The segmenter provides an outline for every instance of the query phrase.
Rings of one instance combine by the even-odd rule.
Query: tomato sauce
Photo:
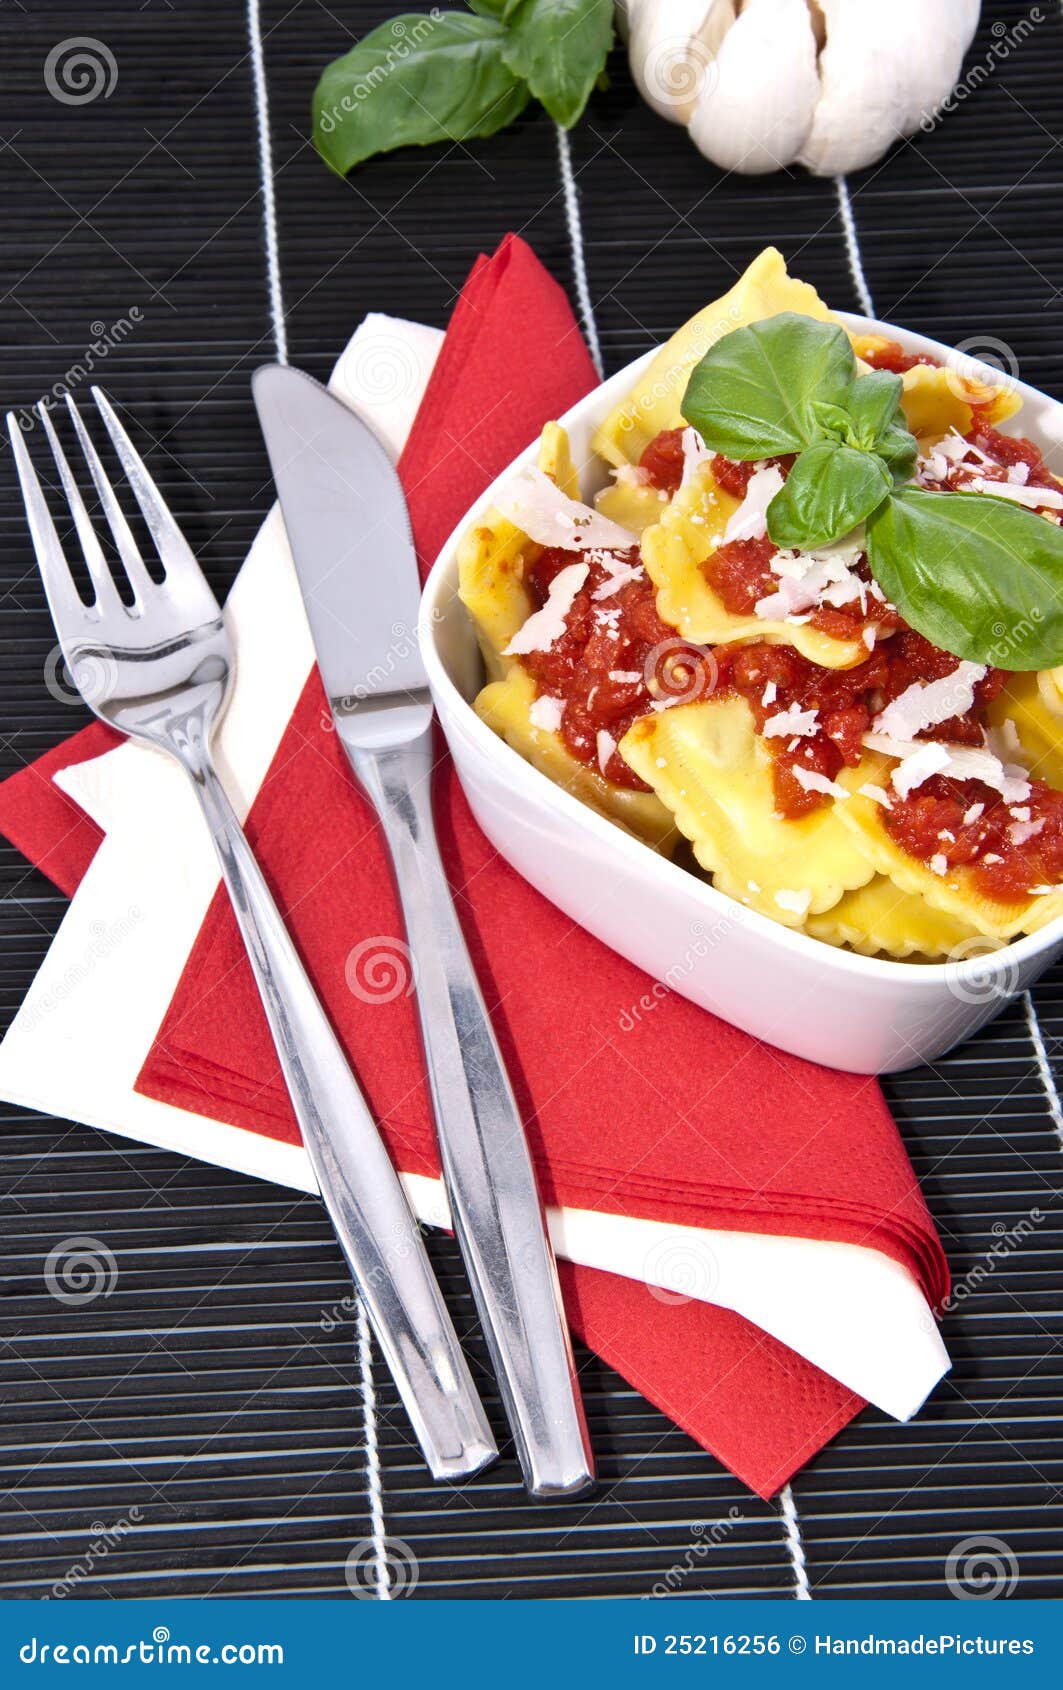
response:
[[[934,367],[940,367],[940,361],[929,354],[907,354],[898,342],[888,340],[882,345],[861,353],[863,361],[872,368],[898,374],[902,374],[919,365]]]
[[[684,456],[682,444],[683,427],[662,431],[646,447],[639,460],[639,468],[645,471],[654,487],[671,495],[677,491],[681,482],[684,465]]]
[[[870,731],[874,716],[915,682],[944,678],[956,668],[956,661],[910,628],[905,627],[875,648],[866,661],[846,670],[822,668],[788,646],[760,643],[717,651],[719,686],[732,688],[748,700],[759,733],[770,719],[793,708],[818,712],[814,733],[771,737],[768,742],[775,760],[773,779],[776,808],[790,818],[808,814],[828,801],[830,795],[803,786],[794,771],[797,767],[834,781],[843,766],[856,767],[863,753],[863,735]],[[934,729],[931,737],[961,744],[981,745],[984,705],[999,692],[1007,677],[1003,671],[991,670],[975,688],[972,710]]]
[[[639,461],[639,468],[645,472],[653,486],[672,495],[677,491],[681,483],[684,466],[684,455],[682,443],[683,427],[660,432],[645,449]],[[794,454],[757,461],[738,461],[716,454],[711,459],[711,471],[718,486],[739,501],[745,497],[750,479],[758,467],[778,466],[785,475],[794,462]]]
[[[1025,484],[1058,488],[1059,484],[1049,471],[1039,448],[1026,437],[1005,435],[984,421],[976,424],[965,437],[1004,469],[1020,463],[1026,464],[1029,472]]]
[[[1054,887],[1063,881],[1063,794],[1039,781],[1031,781],[1030,795],[1018,804],[1007,804],[995,790],[977,781],[958,782],[945,776],[933,776],[883,815],[884,825],[895,842],[910,855],[945,870],[968,865],[974,881],[985,894],[1004,903],[1021,901],[1034,887]]]
[[[1006,483],[1013,480],[1025,487],[1050,489],[1056,496],[1061,492],[1060,483],[1050,472],[1038,447],[1027,438],[1004,435],[986,422],[976,424],[963,438],[988,460],[976,456],[975,460],[956,463],[949,460],[946,473],[941,477],[933,473],[933,454],[929,465],[924,465],[921,477],[922,483],[934,489],[962,490],[974,481]],[[1030,505],[1042,514],[1059,523],[1061,513],[1056,507]],[[1015,476],[1016,466],[1022,466],[1021,476]]]
[[[770,566],[779,549],[766,535],[758,539],[724,542],[701,564],[702,571],[728,611],[736,615],[753,615],[758,602],[777,591],[780,583]],[[869,627],[878,639],[901,627],[901,619],[895,609],[876,595],[866,560],[863,556],[852,569],[868,589],[864,608],[857,600],[850,606],[819,605],[805,614],[805,619],[812,626],[834,638],[847,641],[859,641]]]
[[[711,693],[717,673],[713,657],[681,640],[657,614],[655,589],[643,573],[602,598],[594,595],[608,584],[614,571],[641,565],[637,546],[626,552],[585,554],[549,547],[529,570],[527,582],[537,606],[545,602],[553,577],[566,566],[581,561],[589,563],[589,574],[568,615],[565,630],[548,651],[529,653],[520,659],[536,681],[539,694],[564,700],[560,734],[571,755],[617,784],[638,791],[650,790],[614,749],[636,717],[646,714],[660,698],[691,700]],[[613,743],[602,741],[609,754],[600,758],[599,732],[604,732]],[[602,559],[607,554],[611,568]]]

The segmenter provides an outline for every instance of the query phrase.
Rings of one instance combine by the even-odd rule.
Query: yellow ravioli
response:
[[[655,712],[636,721],[620,743],[619,752],[675,816],[679,828],[691,842],[697,861],[712,875],[719,891],[791,927],[802,927],[806,916],[833,908],[845,892],[868,882],[875,871],[860,843],[838,820],[839,804],[831,803],[802,818],[785,819],[774,808],[771,752],[756,731],[752,712],[744,699],[731,697],[704,701]]]
[[[729,291],[695,315],[673,335],[647,367],[631,393],[601,424],[592,441],[593,449],[614,467],[637,462],[648,444],[660,431],[682,426],[681,404],[691,371],[713,344],[735,329],[784,312],[794,312],[821,320],[837,321],[812,287],[788,275],[783,257],[774,247],[768,247],[757,256]]]
[[[849,800],[836,806],[838,814],[875,867],[902,891],[920,895],[931,907],[968,923],[977,933],[1004,941],[1018,934],[1035,932],[1063,913],[1063,890],[1026,898],[1016,903],[1004,904],[987,896],[978,886],[970,869],[964,866],[953,867],[940,877],[924,862],[901,849],[884,828],[882,805],[858,791],[866,781],[888,790],[893,761],[869,752],[857,770],[842,770],[837,779],[852,792]]]
[[[540,555],[542,549],[499,513],[492,510],[465,532],[458,546],[459,596],[473,620],[488,673],[494,679],[507,673],[514,661],[500,655],[534,609],[524,581],[524,569]]]
[[[489,677],[502,678],[514,663],[500,654],[535,608],[524,582],[526,569],[542,554],[542,548],[496,510],[490,509],[463,534],[458,546],[459,596],[474,621]],[[537,464],[569,498],[580,498],[579,486],[565,430],[555,421],[543,427]]]
[[[541,773],[581,801],[667,855],[679,843],[674,819],[664,805],[651,793],[642,793],[615,784],[572,756],[558,733],[534,726],[529,715],[537,693],[534,679],[516,663],[505,678],[487,685],[475,699],[475,709],[484,722]]]
[[[1009,719],[1013,722],[1023,750],[1023,759],[1033,777],[1063,790],[1063,694],[1056,679],[1060,671],[1027,672],[1012,673],[1001,693],[987,706],[987,717],[991,724],[999,726]]]
[[[545,424],[541,435],[537,462],[538,468],[548,475],[567,497],[578,500],[581,496],[578,474],[573,462],[567,432],[558,422],[552,421]]]
[[[739,503],[718,486],[706,461],[663,511],[659,521],[644,531],[641,543],[644,568],[657,590],[657,608],[661,618],[692,643],[709,645],[756,640],[792,646],[811,661],[828,668],[848,668],[867,659],[869,651],[862,641],[839,641],[811,625],[730,613],[700,567],[720,542],[730,517]]]
[[[1016,413],[1021,405],[1020,397],[1005,387],[993,389],[982,383],[970,380],[947,368],[918,365],[903,374],[902,405],[910,429],[923,449],[935,443],[951,430],[965,436],[978,420],[995,426]]]
[[[964,948],[978,932],[967,920],[931,907],[922,896],[900,890],[888,877],[877,874],[867,885],[845,894],[830,911],[808,918],[807,931],[815,938],[871,956],[884,953],[895,958],[935,959],[968,952]],[[982,939],[978,943],[988,949],[994,948],[992,941]]]
[[[640,485],[624,481],[612,482],[597,495],[594,502],[596,509],[613,521],[637,535],[641,535],[645,529],[659,521],[668,501],[667,495],[650,484]]]

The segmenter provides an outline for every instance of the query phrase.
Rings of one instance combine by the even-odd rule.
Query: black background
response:
[[[47,1594],[108,1525],[131,1522],[75,1595],[348,1594],[344,1562],[370,1529],[352,1322],[323,1334],[320,1315],[347,1291],[339,1254],[313,1200],[86,1129],[8,1110],[0,1150],[2,1226],[0,1587],[9,1595]],[[4,405],[33,403],[106,327],[137,308],[141,320],[108,361],[105,382],[161,442],[151,464],[216,585],[227,587],[272,497],[248,391],[248,372],[275,351],[268,309],[254,96],[244,7],[229,0],[150,0],[93,6],[10,0],[0,8],[0,338]],[[947,1555],[973,1533],[1002,1539],[1019,1572],[1018,1595],[1062,1593],[1063,1119],[1030,1040],[1031,1005],[1021,1003],[941,1066],[895,1078],[887,1088],[958,1279],[1033,1208],[1044,1218],[945,1325],[956,1368],[915,1423],[902,1428],[869,1409],[796,1479],[793,1490],[814,1595],[945,1595]],[[264,0],[262,19],[276,176],[281,274],[291,358],[322,377],[363,313],[380,309],[443,325],[473,259],[515,227],[568,287],[574,278],[552,124],[536,109],[491,142],[378,159],[341,184],[307,144],[308,98],[321,67],[392,6]],[[878,316],[1005,356],[1025,379],[1063,398],[1059,289],[1063,286],[1063,19],[1046,4],[988,4],[970,63],[1000,49],[994,72],[946,123],[850,181],[861,250]],[[460,1492],[431,1487],[419,1466],[386,1378],[377,1369],[385,1529],[417,1559],[417,1596],[644,1595],[734,1508],[741,1515],[680,1579],[678,1594],[794,1594],[794,1567],[778,1502],[761,1503],[593,1358],[580,1358],[604,1485],[595,1501],[543,1508],[523,1497],[512,1457]],[[573,138],[591,293],[607,369],[624,364],[718,292],[768,239],[838,307],[858,309],[833,185],[795,172],[759,179],[723,177],[637,100],[620,53]],[[82,724],[82,712],[49,696],[42,673],[54,644],[7,460],[0,468],[0,731],[5,771],[17,768]],[[64,901],[5,844],[0,849],[3,1004],[12,1015],[63,914]],[[43,1287],[43,1261],[56,1241],[87,1231],[107,1241],[121,1268],[115,1292],[85,1308],[64,1308]],[[54,44],[84,33],[107,44],[119,69],[111,95],[75,108],[50,97],[42,67]],[[1033,995],[1050,1061],[1063,1036],[1063,972],[1055,969]],[[432,1243],[462,1323],[472,1323],[448,1241]],[[1034,26],[1011,52],[1004,32],[1026,16]]]

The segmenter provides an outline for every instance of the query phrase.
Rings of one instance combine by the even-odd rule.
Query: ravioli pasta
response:
[[[930,963],[990,951],[1063,916],[1063,850],[1052,883],[1028,884],[1013,863],[1054,861],[1044,844],[1063,829],[1063,670],[1008,674],[1006,649],[998,671],[952,659],[908,628],[869,576],[861,532],[812,559],[759,546],[754,593],[728,593],[721,562],[754,568],[737,543],[760,534],[750,479],[763,467],[713,458],[683,420],[686,381],[707,350],[730,331],[782,313],[838,323],[814,289],[788,275],[780,254],[769,247],[722,297],[697,314],[646,364],[631,391],[595,431],[593,503],[584,505],[565,430],[551,422],[539,442],[539,479],[521,489],[525,504],[489,511],[464,535],[459,552],[460,593],[475,625],[489,679],[475,703],[482,720],[541,774],[656,850],[677,857],[735,902],[820,942],[881,958]],[[1034,446],[999,431],[1020,406],[1016,393],[981,379],[968,368],[914,360],[882,335],[851,336],[858,371],[889,368],[901,375],[900,405],[919,450],[915,479],[947,490],[989,480],[1035,509],[1029,486],[1057,487]],[[778,588],[788,575],[817,580],[812,565],[833,590],[805,608]],[[940,705],[934,689],[952,686],[956,699]],[[789,460],[773,460],[779,486]]]
[[[1008,940],[1020,933],[1033,933],[1063,913],[1063,890],[1004,903],[981,892],[969,868],[955,867],[941,874],[896,845],[886,830],[882,803],[861,793],[858,783],[883,786],[889,775],[887,763],[871,754],[857,771],[843,774],[840,781],[852,790],[849,800],[835,805],[834,812],[877,870],[902,891],[919,895],[928,906],[965,922],[978,933],[993,939]]]
[[[534,767],[572,795],[664,853],[670,853],[678,841],[676,818],[653,794],[630,790],[607,781],[601,774],[577,761],[566,749],[557,732],[535,725],[530,717],[535,695],[534,681],[516,665],[505,678],[485,686],[476,700],[477,712],[485,722]]]
[[[592,441],[593,448],[609,465],[635,464],[647,446],[662,431],[682,426],[681,403],[689,374],[711,346],[733,330],[764,318],[790,311],[825,321],[837,321],[811,286],[788,276],[782,254],[770,247],[758,256],[728,292],[690,319],[657,353],[630,393],[598,429]]]
[[[976,928],[961,917],[934,908],[918,893],[902,891],[887,875],[877,873],[863,886],[844,895],[829,911],[809,918],[805,928],[813,937],[869,955],[886,954],[901,959],[913,956],[929,959],[968,957],[995,947],[981,939]]]
[[[1063,789],[1063,693],[1057,680],[1058,671],[1018,673],[1009,678],[998,698],[991,703],[987,713],[991,723],[1001,731],[1011,721],[1031,773],[1054,787]]]
[[[712,874],[715,884],[727,895],[790,926],[801,926],[806,916],[833,908],[847,890],[865,884],[875,872],[858,840],[840,823],[836,808],[830,806],[793,822],[778,815],[773,804],[770,755],[754,731],[752,716],[744,700],[723,698],[683,705],[639,718],[621,744],[622,755],[671,811],[701,866]]]
[[[459,593],[475,624],[485,664],[492,678],[501,678],[513,665],[502,653],[529,615],[533,606],[525,583],[525,571],[543,549],[499,512],[491,510],[464,534],[458,547]],[[554,421],[543,427],[537,465],[568,497],[578,496],[579,486],[565,431]]]
[[[702,567],[719,545],[729,520],[739,508],[739,501],[719,487],[708,464],[701,465],[685,488],[681,488],[653,526],[642,534],[642,556],[645,569],[657,589],[657,605],[663,619],[693,643],[715,645],[753,639],[790,644],[809,659],[827,667],[847,668],[867,658],[867,647],[859,640],[837,640],[810,624],[798,625],[770,618],[734,614],[727,609]]]

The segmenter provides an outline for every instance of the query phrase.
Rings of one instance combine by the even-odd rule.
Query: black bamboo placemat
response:
[[[760,1503],[595,1358],[580,1359],[605,1485],[593,1503],[541,1508],[523,1498],[512,1458],[459,1492],[426,1483],[380,1367],[368,1418],[355,1322],[336,1310],[347,1290],[339,1254],[311,1199],[69,1124],[6,1110],[0,1152],[4,1300],[0,1312],[0,1589],[5,1595],[348,1595],[347,1559],[387,1540],[396,1585],[422,1596],[763,1595],[947,1595],[948,1565],[977,1536],[1023,1595],[1062,1594],[1063,1122],[1059,1100],[1063,970],[945,1063],[891,1080],[888,1091],[963,1292],[946,1324],[955,1371],[906,1428],[869,1409],[799,1476],[785,1502]],[[266,266],[253,40],[243,8],[189,0],[80,6],[35,0],[0,11],[6,91],[0,125],[2,400],[16,409],[76,375],[89,346],[109,338],[104,379],[167,446],[152,464],[218,587],[227,587],[272,496],[246,386],[250,369],[276,351]],[[637,101],[620,54],[572,140],[590,298],[607,368],[618,368],[709,298],[769,239],[837,305],[857,309],[867,288],[878,313],[999,359],[1063,398],[1059,287],[1063,286],[1063,26],[1056,7],[989,4],[969,64],[987,67],[949,122],[849,181],[855,240],[847,242],[837,186],[792,172],[764,179],[723,178]],[[570,288],[577,282],[552,124],[535,114],[489,143],[377,160],[345,185],[329,175],[306,143],[308,95],[322,63],[393,8],[263,0],[260,28],[275,173],[279,279],[292,358],[322,375],[364,311],[377,308],[442,325],[474,256],[517,227]],[[44,687],[53,642],[7,462],[0,474],[0,731],[5,771],[20,766],[81,724],[83,715]],[[6,845],[0,848],[3,1000],[11,1017],[62,916],[63,900]],[[106,1241],[119,1270],[110,1296],[73,1308],[47,1295],[43,1265],[58,1243],[83,1233]],[[105,50],[103,92],[76,105],[50,95],[44,66],[53,47],[88,32]],[[450,1242],[431,1246],[481,1368],[484,1359]]]

